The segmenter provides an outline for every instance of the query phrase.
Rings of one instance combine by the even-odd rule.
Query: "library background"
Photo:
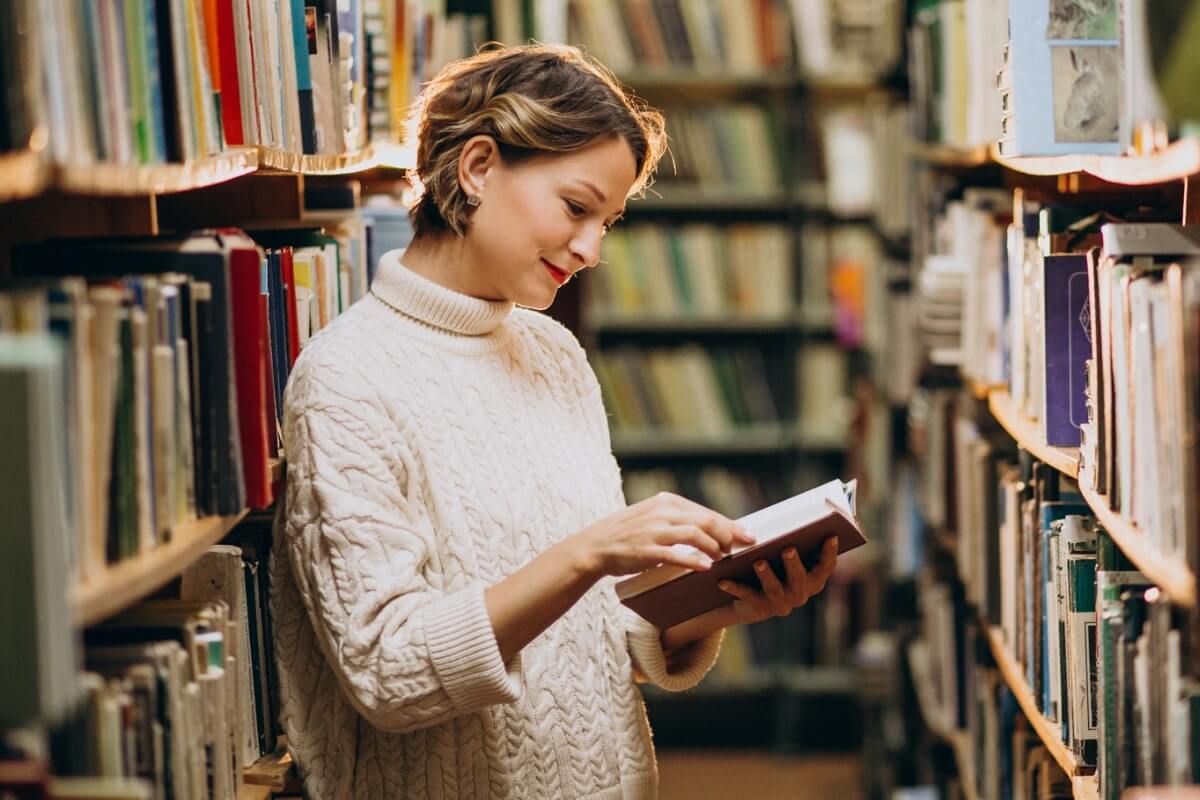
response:
[[[414,147],[401,115],[440,66],[486,42],[565,42],[583,47],[667,116],[671,150],[655,185],[604,242],[604,265],[565,288],[551,311],[583,341],[602,386],[630,502],[667,488],[736,516],[836,477],[859,480],[858,512],[870,545],[843,558],[826,591],[789,617],[729,631],[717,668],[690,693],[644,692],[660,755],[663,797],[1043,799],[1200,798],[1200,723],[1200,631],[1195,577],[1200,561],[1200,230],[1189,180],[1200,173],[1200,4],[1177,0],[12,0],[0,4],[0,561],[0,797],[199,799],[302,796],[277,720],[266,563],[273,507],[287,478],[278,440],[284,385],[301,346],[368,290],[380,253],[406,245]]]

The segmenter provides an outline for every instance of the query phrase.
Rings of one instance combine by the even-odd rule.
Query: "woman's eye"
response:
[[[570,200],[564,200],[570,212],[574,216],[581,216],[587,211],[584,207]]]

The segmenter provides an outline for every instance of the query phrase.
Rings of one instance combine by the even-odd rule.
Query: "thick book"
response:
[[[782,551],[793,546],[802,554],[805,565],[813,566],[822,543],[830,536],[837,536],[839,555],[867,543],[857,518],[855,498],[856,483],[835,480],[757,511],[738,520],[757,540],[755,544],[739,548],[703,572],[669,564],[659,565],[617,583],[615,589],[621,602],[662,630],[732,602],[732,596],[716,587],[719,581],[729,580],[757,587],[759,583],[753,565],[765,559],[779,576],[785,575],[782,559]]]

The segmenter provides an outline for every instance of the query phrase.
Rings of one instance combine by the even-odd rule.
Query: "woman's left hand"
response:
[[[786,575],[784,581],[777,576],[766,561],[755,562],[755,571],[761,585],[761,591],[746,585],[722,580],[717,586],[735,598],[730,607],[738,623],[745,624],[758,622],[773,616],[786,616],[823,590],[836,565],[837,557],[837,538],[832,536],[823,544],[819,563],[810,570],[805,567],[795,548],[783,550],[783,559]]]

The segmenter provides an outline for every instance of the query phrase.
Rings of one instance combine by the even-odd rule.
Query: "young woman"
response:
[[[287,389],[285,430],[288,488],[277,528],[272,569],[275,640],[287,741],[312,799],[653,798],[657,779],[649,727],[635,679],[678,691],[696,685],[717,658],[723,627],[788,613],[823,588],[837,557],[830,546],[810,574],[793,551],[782,576],[761,564],[759,588],[729,584],[730,606],[662,632],[617,603],[614,579],[667,561],[700,570],[749,536],[728,518],[669,493],[626,508],[597,382],[574,336],[541,312],[574,274],[598,263],[601,238],[622,214],[626,198],[645,187],[665,147],[662,117],[631,99],[602,68],[573,49],[534,46],[489,51],[449,66],[429,85],[421,111],[417,173],[426,188],[412,215],[416,236],[408,250],[384,255],[370,294],[307,344]]]

